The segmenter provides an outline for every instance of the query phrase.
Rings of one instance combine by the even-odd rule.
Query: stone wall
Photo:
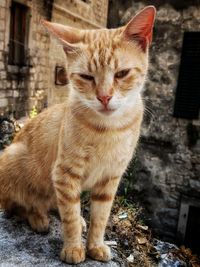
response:
[[[48,50],[49,38],[47,34],[41,30],[40,19],[43,17],[47,18],[48,17],[43,5],[43,1],[30,1],[22,0],[17,2],[24,4],[30,8],[30,12],[29,23],[30,23],[27,53],[26,58],[26,66],[20,67],[13,65],[12,66],[8,64],[9,41],[10,21],[10,12],[11,0],[0,0],[0,9],[1,19],[0,23],[1,27],[0,42],[0,111],[2,115],[4,112],[13,113],[15,117],[25,116],[30,109],[35,105],[40,110],[47,105],[47,91],[49,86],[48,75],[49,71],[48,62]]]
[[[41,18],[61,23],[83,28],[98,28],[106,26],[107,16],[108,0],[102,0],[84,1],[78,0],[72,1],[68,0],[64,1],[57,0],[53,1],[45,0],[16,0],[16,1],[29,7],[30,11],[29,34],[26,60],[27,62],[25,67],[10,66],[8,63],[10,24],[10,12],[11,0],[0,0],[0,116],[11,113],[17,118],[28,115],[31,109],[35,106],[39,112],[48,105],[64,101],[66,99],[68,91],[67,86],[63,86],[55,85],[55,66],[65,66],[66,62],[64,53],[59,45],[55,40],[51,39],[40,23]]]
[[[143,124],[141,138],[136,160],[136,164],[131,166],[128,178],[134,181],[133,190],[136,197],[144,206],[150,222],[155,232],[169,240],[175,240],[177,233],[181,199],[186,196],[190,198],[198,198],[200,194],[200,181],[199,177],[200,169],[200,122],[174,118],[173,115],[174,102],[178,76],[183,37],[184,31],[200,31],[200,11],[197,1],[188,2],[188,6],[179,6],[167,4],[168,1],[131,1],[131,6],[124,13],[119,9],[111,12],[117,12],[120,19],[120,24],[124,24],[127,21],[147,4],[157,4],[158,11],[155,25],[153,42],[150,52],[151,56],[150,61],[150,69],[144,92],[144,99],[146,103],[146,107],[145,118]],[[195,142],[191,142],[191,137],[195,132],[196,138]],[[113,14],[109,21],[114,27]],[[175,3],[178,5],[182,1],[172,1]],[[123,10],[124,6],[120,8]]]

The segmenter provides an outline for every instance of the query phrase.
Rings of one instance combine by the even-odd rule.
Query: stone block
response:
[[[6,96],[6,91],[4,90],[0,90],[0,99],[3,98],[7,97]]]
[[[0,71],[4,69],[5,67],[4,68],[4,63],[0,61]]]
[[[25,88],[26,87],[26,83],[24,81],[23,79],[22,82],[21,80],[17,87],[20,88]]]
[[[36,80],[35,79],[34,75],[30,75],[30,76],[29,80],[32,81]]]
[[[6,87],[6,80],[2,80],[0,75],[0,89],[4,89],[5,91]]]
[[[32,60],[33,64],[36,65],[38,64],[38,58],[37,57],[33,57]],[[31,73],[34,73],[35,69],[33,67],[31,70]]]
[[[6,13],[6,9],[4,8],[0,8],[0,19],[3,19],[1,20],[5,19]]]
[[[30,74],[35,74],[36,70],[35,68],[31,68],[30,70]]]
[[[15,90],[13,92],[13,96],[14,98],[19,97],[19,91]]]
[[[6,72],[4,71],[0,71],[0,79],[2,80],[6,79]]]
[[[0,50],[2,51],[4,48],[4,42],[2,41],[0,41]],[[0,23],[1,23],[1,22],[0,21]]]
[[[5,30],[5,23],[4,19],[2,19],[4,20],[0,19],[0,31]]]
[[[38,81],[42,81],[43,80],[45,75],[41,73],[39,73],[38,76]]]
[[[6,7],[6,0],[0,0],[0,6],[2,7]]]
[[[34,90],[35,88],[35,82],[30,82],[29,85],[30,90]]]
[[[39,88],[40,90],[44,88],[44,83],[43,82],[39,82],[38,86],[38,90]]]
[[[37,106],[37,99],[33,98],[35,97],[30,97],[29,102],[29,107],[32,109],[33,106]]]
[[[9,97],[13,97],[13,90],[4,90],[5,94],[7,98]]]
[[[6,98],[2,98],[1,100],[0,98],[0,107],[6,107],[8,104],[8,100]]]
[[[12,84],[12,88],[15,89],[17,88],[17,81],[14,81],[13,79]]]
[[[34,97],[35,95],[35,90],[30,90],[30,94],[29,92],[30,96],[30,97]]]
[[[3,31],[1,31],[0,34],[0,42],[4,42],[5,35]]]
[[[7,81],[6,86],[7,88],[11,88],[11,81]]]

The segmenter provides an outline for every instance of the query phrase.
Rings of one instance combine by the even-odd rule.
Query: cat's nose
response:
[[[97,96],[97,99],[105,106],[107,106],[112,97],[113,96],[106,95],[102,95],[104,96]]]

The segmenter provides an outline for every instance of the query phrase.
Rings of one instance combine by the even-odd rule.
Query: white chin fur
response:
[[[142,91],[138,88],[139,89],[134,89],[129,92],[128,93],[125,97],[123,96],[119,93],[115,94],[110,101],[108,107],[110,109],[114,111],[110,112],[102,112],[103,107],[102,105],[97,99],[91,100],[86,99],[79,95],[79,98],[85,107],[87,107],[90,109],[91,109],[97,113],[102,115],[103,116],[117,116],[121,115],[125,112],[132,108],[137,102],[140,95],[140,91]]]

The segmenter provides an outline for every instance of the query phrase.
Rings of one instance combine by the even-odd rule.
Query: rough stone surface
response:
[[[26,223],[20,222],[13,218],[6,218],[4,213],[0,211],[0,267],[45,267],[49,266],[54,267],[75,266],[64,263],[59,260],[59,254],[62,246],[61,227],[60,221],[54,216],[51,216],[50,232],[45,235],[38,234],[32,231]],[[109,263],[104,263],[88,259],[83,263],[77,266],[84,267],[125,267],[125,265],[121,259],[117,256],[116,252],[113,252],[113,258]]]
[[[174,118],[173,114],[175,95],[176,91],[183,37],[185,31],[199,31],[200,18],[199,5],[198,1],[189,2],[183,1],[185,5],[181,7],[181,1],[170,1],[175,6],[166,3],[167,1],[129,1],[129,8],[124,12],[123,0],[113,1],[118,7],[118,14],[121,24],[125,23],[147,4],[153,4],[157,5],[157,14],[154,31],[153,42],[150,52],[150,66],[149,73],[144,92],[144,100],[146,104],[145,118],[143,123],[141,139],[138,151],[135,165],[132,165],[129,174],[129,179],[134,182],[134,194],[143,204],[150,219],[150,223],[158,234],[170,241],[174,241],[177,234],[177,229],[181,199],[185,196],[198,199],[200,192],[199,167],[200,163],[200,122]],[[110,19],[112,26],[117,26],[118,23],[113,16],[113,10]]]
[[[172,252],[178,248],[173,244],[171,244],[167,242],[163,242],[159,240],[155,240],[155,248],[160,255],[160,259],[159,262],[158,267],[187,267],[187,264],[178,258]]]

